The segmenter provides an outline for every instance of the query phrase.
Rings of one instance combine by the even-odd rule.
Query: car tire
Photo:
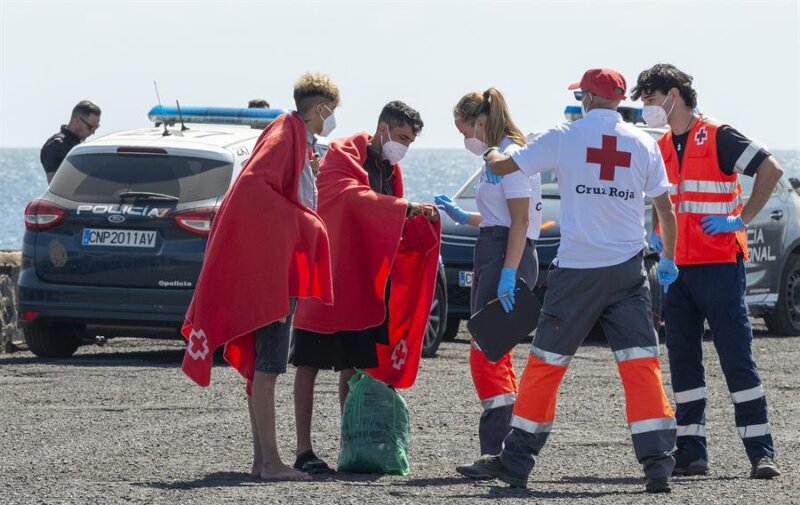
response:
[[[649,256],[644,259],[644,262],[647,278],[651,293],[651,300],[653,324],[656,332],[660,331],[662,324],[662,303],[663,291],[658,281],[658,273],[657,269],[659,260],[658,256]]]
[[[445,330],[443,334],[443,341],[454,341],[460,329],[460,325],[461,319],[457,316],[448,316],[446,321],[446,325]]]
[[[764,316],[765,323],[770,334],[792,336],[800,335],[800,255],[792,254],[789,259],[782,275],[778,299],[775,309]]]
[[[446,315],[446,294],[440,282],[436,282],[436,288],[428,321],[424,336],[422,352],[422,357],[427,358],[435,357],[444,336]]]
[[[63,358],[72,356],[80,345],[81,339],[73,327],[63,327],[36,322],[25,327],[23,332],[26,343],[30,351],[37,356],[45,358]]]

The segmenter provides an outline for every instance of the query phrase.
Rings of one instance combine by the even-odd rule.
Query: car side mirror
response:
[[[800,179],[799,179],[795,177],[789,177],[788,180],[794,190],[799,194],[800,194]]]

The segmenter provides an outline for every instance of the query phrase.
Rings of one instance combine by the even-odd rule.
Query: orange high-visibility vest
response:
[[[676,264],[683,265],[737,262],[737,254],[742,253],[746,261],[749,256],[745,229],[732,233],[722,233],[712,236],[702,230],[701,219],[708,215],[739,215],[743,207],[741,196],[742,191],[737,174],[727,175],[720,170],[717,153],[716,134],[721,124],[702,116],[690,130],[681,163],[674,148],[672,131],[667,132],[658,142],[665,163],[669,181],[672,185],[670,196],[674,206],[677,218]]]

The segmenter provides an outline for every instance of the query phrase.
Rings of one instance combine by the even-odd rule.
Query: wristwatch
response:
[[[487,158],[488,154],[493,151],[498,151],[498,148],[495,146],[493,146],[488,148],[483,152],[482,157],[484,161],[488,161]]]

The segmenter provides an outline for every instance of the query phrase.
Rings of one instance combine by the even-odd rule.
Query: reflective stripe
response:
[[[658,346],[650,346],[648,347],[633,347],[616,351],[614,351],[615,358],[617,362],[622,362],[637,359],[659,357],[659,350]]]
[[[736,404],[750,401],[758,399],[763,397],[765,393],[762,385],[755,386],[757,387],[733,393],[731,393],[732,402]]]
[[[686,426],[678,425],[677,428],[677,436],[693,436],[704,437],[706,436],[705,425],[699,424],[692,424],[690,425],[684,425]]]
[[[734,169],[737,173],[743,174],[747,168],[758,152],[762,149],[761,145],[755,142],[751,142],[743,152],[738,159],[735,164]]]
[[[511,421],[510,426],[532,434],[539,433],[550,433],[553,422],[540,423],[522,418],[517,416],[513,416]]]
[[[512,392],[499,395],[481,401],[484,410],[488,410],[501,407],[509,406],[514,404],[516,399],[516,393]]]
[[[530,352],[541,359],[541,360],[550,365],[567,367],[573,356],[564,355],[544,350],[533,345]]]
[[[709,202],[687,201],[682,201],[679,203],[678,212],[684,213],[707,214],[711,214],[728,215],[732,213],[738,204],[738,199],[730,202]]]
[[[752,425],[747,426],[737,427],[737,429],[741,438],[749,438],[767,435],[771,433],[770,426],[767,422],[766,424]]]
[[[681,183],[681,191],[721,194],[733,194],[736,189],[737,183],[733,182],[702,181],[696,180],[686,180]]]
[[[664,418],[655,418],[634,422],[629,424],[630,430],[632,434],[637,434],[655,431],[666,430],[676,430],[676,422],[674,418],[670,417]]]
[[[675,400],[676,404],[682,404],[706,398],[706,386],[674,393]]]

